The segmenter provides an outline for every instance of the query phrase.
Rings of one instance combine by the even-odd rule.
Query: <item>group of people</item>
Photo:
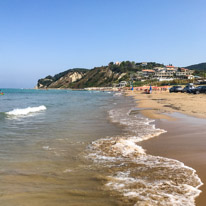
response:
[[[134,88],[135,90],[140,91],[147,91],[145,90],[154,91],[166,91],[169,89],[166,87],[161,87],[153,86],[149,86],[147,87],[138,87]]]

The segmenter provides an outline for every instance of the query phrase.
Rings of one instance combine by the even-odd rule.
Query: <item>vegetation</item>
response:
[[[80,68],[73,68],[75,69],[70,69],[55,75],[53,78],[54,81],[56,81],[70,72],[78,72],[85,73],[89,70],[88,69]]]
[[[206,63],[199,63],[201,64],[197,64],[185,67],[186,68],[191,70],[195,70],[194,75],[197,76],[203,77],[206,78]]]
[[[206,71],[199,70],[195,70],[195,73],[194,71],[193,75],[202,77],[206,78]]]
[[[131,75],[136,74],[136,72],[140,71],[143,69],[151,69],[155,67],[163,67],[164,65],[153,62],[146,63],[148,64],[142,67],[141,63],[136,63],[133,61],[124,61],[119,64],[120,65],[115,64],[111,61],[108,66],[96,67],[93,69],[87,72],[86,75],[75,83],[70,84],[70,87],[73,88],[95,87],[102,86],[113,86],[114,83],[118,83],[121,81],[130,81],[130,79]]]
[[[197,64],[185,67],[185,68],[193,70],[204,71],[206,72],[206,63],[199,63],[201,64]]]
[[[139,71],[142,71],[144,69],[153,69],[155,67],[164,67],[164,65],[162,64],[157,63],[153,62],[148,62],[147,65],[143,66],[142,63],[135,63],[133,60],[132,62],[128,61],[124,61],[119,65],[117,65],[112,62],[109,63],[109,67],[112,71],[116,72],[120,72],[122,73],[126,72],[131,73]]]

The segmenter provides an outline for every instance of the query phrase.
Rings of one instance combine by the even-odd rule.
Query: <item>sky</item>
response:
[[[206,1],[204,0],[86,0],[0,0],[0,88],[33,88],[37,83],[38,79],[43,78],[48,75],[53,75],[71,68],[86,68],[90,69],[96,66],[106,65],[112,61],[124,61],[147,62],[151,61],[178,66],[186,66],[199,63],[206,62]]]

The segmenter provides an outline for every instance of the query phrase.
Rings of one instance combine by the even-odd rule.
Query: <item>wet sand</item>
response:
[[[176,159],[182,162],[187,166],[191,167],[197,171],[197,173],[204,185],[199,188],[203,191],[200,195],[196,200],[196,206],[205,206],[206,202],[206,118],[197,118],[200,117],[205,117],[206,108],[202,107],[203,103],[205,104],[206,96],[204,94],[200,96],[196,95],[180,94],[169,94],[167,91],[162,94],[158,94],[156,98],[153,93],[153,95],[137,94],[133,93],[134,96],[138,103],[138,107],[143,108],[142,113],[146,116],[150,118],[155,119],[156,127],[167,130],[167,133],[162,134],[159,136],[149,140],[141,142],[140,144],[145,150],[146,148],[148,154]],[[169,106],[175,104],[176,107]],[[201,108],[203,112],[200,112]],[[165,105],[168,105],[166,108]],[[190,98],[192,102],[191,104]],[[188,110],[184,108],[188,108]]]
[[[200,119],[176,113],[176,114],[171,115],[177,119],[176,121],[160,120],[156,120],[156,126],[160,128],[164,128],[168,132],[157,137],[147,141],[145,141],[140,144],[143,148],[147,150],[147,153],[158,156],[161,156],[171,158],[178,160],[182,162],[186,165],[196,170],[198,175],[201,179],[204,184],[201,188],[202,192],[196,200],[196,206],[205,206],[206,200],[206,158],[205,160],[206,154],[206,129],[205,127],[206,123],[206,119]]]

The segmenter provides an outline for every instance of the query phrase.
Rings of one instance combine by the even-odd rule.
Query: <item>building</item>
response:
[[[176,72],[176,76],[180,78],[186,78],[194,73],[194,71],[192,70],[187,69],[183,68],[178,68],[180,69]]]
[[[174,66],[170,65],[166,65],[166,68],[176,68]]]
[[[162,72],[156,72],[154,76],[154,77],[158,79],[159,78],[165,78],[163,79],[174,77],[174,72],[170,72],[169,70],[169,72],[165,71],[160,71]]]
[[[173,69],[177,70],[179,68],[171,65],[167,65],[166,68],[169,69]]]
[[[165,68],[163,67],[154,67],[154,70],[157,72],[165,70]]]
[[[122,81],[119,83],[119,87],[124,87],[128,84],[127,83],[126,81]]]
[[[155,72],[156,71],[149,69],[145,69],[147,70],[142,70],[142,73],[143,77],[149,77],[154,76]]]
[[[168,72],[175,73],[177,70],[174,68],[166,68],[167,73]]]

